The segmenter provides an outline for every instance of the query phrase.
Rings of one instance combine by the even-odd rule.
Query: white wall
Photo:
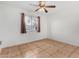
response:
[[[21,34],[20,31],[20,26],[21,24],[20,15],[21,17],[20,13],[25,12],[23,13],[29,14],[28,11],[15,7],[8,5],[4,4],[0,4],[0,41],[2,41],[2,45],[0,45],[0,47],[3,47],[1,48],[5,47],[12,46],[14,45],[26,43],[34,41],[45,38],[47,38],[47,37],[52,39],[60,41],[74,45],[75,45],[79,46],[79,7],[78,9],[79,5],[79,2],[58,2],[54,3],[56,4],[56,9],[53,10],[53,12],[51,11],[48,12],[53,14],[48,15],[50,14],[48,14],[40,15],[41,17],[41,32],[39,33],[33,33]],[[29,13],[33,15],[31,12]],[[36,15],[38,15],[38,14],[39,13],[35,14]]]
[[[79,46],[79,2],[69,2],[69,4],[66,3],[62,5],[63,1],[61,4],[61,5],[58,6],[57,4],[58,8],[56,9],[56,13],[53,14],[52,12],[52,15],[49,16],[49,23],[48,28],[49,26],[48,32],[49,37],[48,35],[48,37],[52,39],[53,39],[67,43],[74,45],[75,45]],[[59,8],[61,9],[58,9]]]
[[[39,33],[33,33],[21,34],[20,31],[21,20],[19,19],[21,18],[20,15],[21,17],[20,13],[25,12],[28,16],[28,11],[20,9],[21,8],[17,8],[9,5],[4,4],[0,4],[0,41],[2,41],[2,45],[0,45],[0,47],[4,48],[5,47],[13,46],[14,45],[26,43],[38,40],[45,38],[47,38],[47,27],[46,22],[47,22],[45,18],[45,17],[40,15],[41,17],[41,21],[40,19],[41,23],[40,21],[41,25],[41,32]]]

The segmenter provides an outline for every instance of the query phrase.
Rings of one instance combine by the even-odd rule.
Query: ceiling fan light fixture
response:
[[[39,10],[39,11],[43,11],[44,13],[44,8],[42,6]]]
[[[34,11],[36,12],[37,11],[42,11],[46,13],[48,13],[48,10],[45,8],[55,8],[57,6],[53,5],[47,5],[46,6],[45,1],[39,1],[39,4],[38,5],[34,5],[40,7]]]
[[[42,6],[41,10],[44,12],[44,8]]]

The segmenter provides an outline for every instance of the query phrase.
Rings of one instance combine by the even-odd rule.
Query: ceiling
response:
[[[53,14],[64,10],[65,9],[72,9],[70,8],[75,9],[75,8],[79,9],[79,1],[46,1],[46,5],[56,5],[56,8],[47,8],[48,12],[48,14]],[[21,8],[27,10],[31,12],[34,12],[34,10],[38,8],[39,7],[32,6],[29,4],[34,4],[38,5],[38,1],[6,1],[4,2],[0,2],[1,3],[7,4],[11,6],[18,7],[16,8]],[[45,13],[41,11],[37,11],[39,12],[35,12],[37,13]]]

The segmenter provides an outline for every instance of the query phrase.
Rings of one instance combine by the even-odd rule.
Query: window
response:
[[[24,23],[23,25],[25,26],[20,28],[25,28],[25,31],[23,32],[40,32],[40,17],[38,16],[39,17],[31,16],[25,16],[25,14],[23,19],[21,17],[22,21],[24,18],[23,24]]]

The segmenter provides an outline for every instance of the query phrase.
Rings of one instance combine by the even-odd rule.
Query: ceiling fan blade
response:
[[[48,13],[48,11],[44,8],[43,8],[46,13]]]
[[[41,8],[39,8],[35,10],[35,12],[39,10]]]
[[[53,5],[49,5],[51,6],[44,6],[47,8],[55,8],[57,6]]]

